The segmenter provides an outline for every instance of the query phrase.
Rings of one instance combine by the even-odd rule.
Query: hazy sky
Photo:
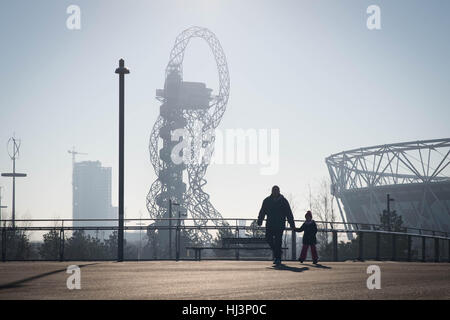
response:
[[[148,217],[145,198],[155,175],[149,160],[148,145],[150,132],[159,112],[160,103],[155,99],[155,89],[163,87],[165,67],[176,36],[192,25],[207,27],[217,35],[226,54],[231,80],[231,92],[228,106],[219,129],[280,129],[280,169],[277,175],[262,176],[257,165],[211,165],[206,174],[211,201],[224,217],[256,217],[261,203],[273,184],[279,184],[283,194],[293,194],[297,201],[296,219],[303,218],[308,183],[314,185],[328,175],[324,160],[330,154],[358,147],[413,140],[449,137],[450,102],[450,44],[448,40],[450,1],[413,1],[351,0],[330,1],[194,0],[114,1],[108,0],[34,1],[2,0],[0,6],[1,71],[0,84],[0,172],[10,171],[13,167],[6,151],[7,140],[14,133],[22,140],[21,155],[16,169],[29,175],[17,182],[17,215],[22,218],[71,218],[71,157],[66,151],[73,146],[89,154],[77,160],[97,160],[113,168],[113,202],[117,205],[118,125],[118,79],[114,72],[120,57],[124,57],[131,73],[126,79],[126,165],[125,196],[127,217]],[[185,56],[184,80],[206,82],[209,87],[217,89],[217,73],[213,57],[205,43],[196,38],[189,45]],[[366,26],[367,8],[371,3],[381,7],[381,30],[369,31]],[[81,30],[68,30],[66,9],[71,3],[81,7]],[[5,204],[11,206],[11,179],[0,178]]]

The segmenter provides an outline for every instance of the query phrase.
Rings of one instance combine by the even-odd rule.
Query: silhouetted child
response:
[[[303,240],[303,244],[300,256],[298,260],[302,263],[305,261],[307,254],[308,247],[311,247],[311,251],[314,265],[318,263],[318,258],[316,249],[316,245],[317,239],[316,241],[317,226],[314,220],[312,220],[312,215],[311,211],[307,211],[305,215],[306,220],[301,227],[296,229],[296,231],[300,232],[304,231]]]

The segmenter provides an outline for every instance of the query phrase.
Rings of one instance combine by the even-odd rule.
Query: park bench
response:
[[[250,237],[248,238],[222,238],[222,247],[218,247],[208,246],[209,247],[201,246],[194,246],[186,247],[186,249],[194,250],[194,259],[200,261],[201,259],[201,254],[202,250],[208,249],[219,250],[236,250],[236,260],[239,260],[239,250],[270,250],[270,248],[267,244],[266,238],[254,237]],[[249,245],[247,244],[260,245],[266,245],[264,246],[259,246],[245,247],[239,245]],[[282,250],[287,250],[288,248],[282,246]]]

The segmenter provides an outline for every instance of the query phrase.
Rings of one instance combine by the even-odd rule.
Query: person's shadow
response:
[[[268,267],[268,269],[280,270],[296,272],[302,272],[310,269],[308,268],[310,267],[294,267],[283,264],[280,265],[271,267]]]
[[[63,268],[65,269],[60,269],[40,274],[36,275],[23,279],[4,284],[0,285],[0,290],[9,289],[23,286],[24,284],[33,280],[34,280],[45,277],[62,272],[66,272],[68,268]],[[78,265],[79,268],[86,267],[84,266],[89,266],[98,264],[100,263],[87,263],[89,264]]]
[[[326,269],[332,269],[331,267],[320,264],[305,264],[315,268]]]

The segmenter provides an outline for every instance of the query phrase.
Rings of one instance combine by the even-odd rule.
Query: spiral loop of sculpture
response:
[[[167,206],[169,199],[176,201],[187,213],[193,219],[196,226],[205,226],[211,218],[223,218],[210,202],[208,194],[202,190],[206,183],[205,175],[210,159],[206,156],[199,160],[180,165],[174,165],[166,156],[164,144],[169,145],[168,135],[164,133],[182,127],[188,131],[190,137],[200,136],[202,148],[209,151],[209,155],[213,153],[214,139],[214,129],[218,126],[227,106],[230,88],[230,82],[227,63],[223,50],[216,36],[209,29],[198,27],[192,27],[182,32],[176,39],[175,44],[170,54],[169,62],[165,72],[165,93],[158,98],[162,103],[161,112],[153,127],[150,137],[149,149],[151,162],[158,178],[153,182],[147,197],[147,207],[151,218],[156,219],[167,217]],[[206,107],[186,106],[173,103],[168,93],[173,87],[178,88],[183,85],[183,67],[184,53],[190,40],[196,37],[205,40],[209,46],[215,58],[219,79],[219,90],[217,95],[211,96]],[[197,229],[197,231],[190,231],[190,237],[203,242],[210,242],[212,237],[205,229]],[[182,179],[182,173],[185,169],[187,173],[188,189]],[[215,225],[223,225],[221,220],[212,220]],[[160,146],[160,138],[163,138],[163,147]],[[191,145],[192,152],[195,152],[195,146]],[[175,176],[175,181],[171,178]]]

